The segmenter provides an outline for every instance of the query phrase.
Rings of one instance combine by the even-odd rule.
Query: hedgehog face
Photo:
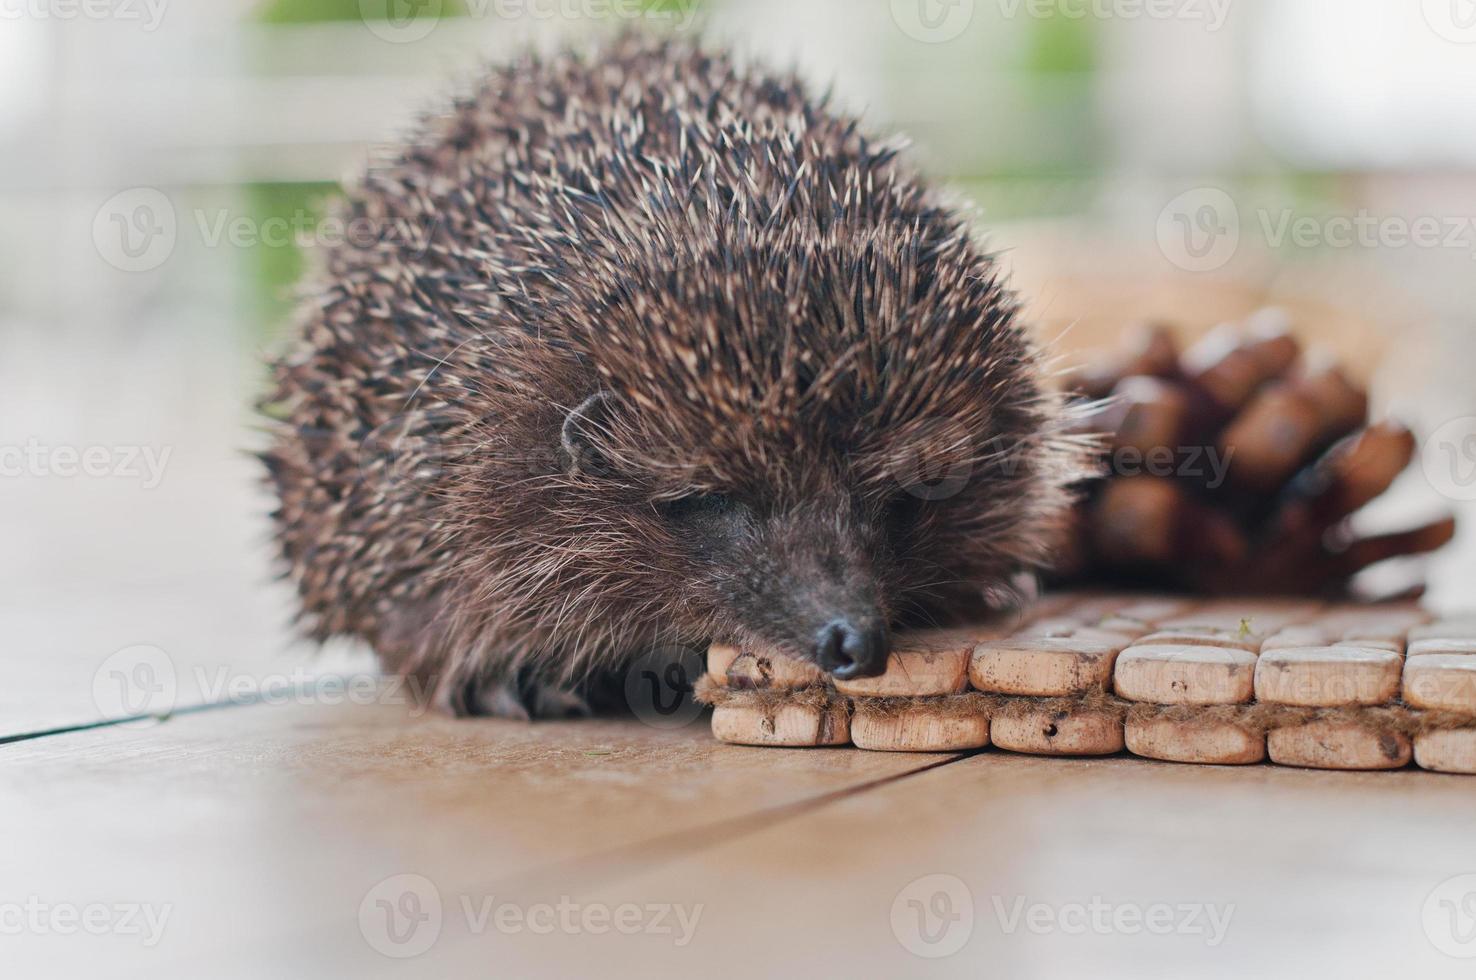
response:
[[[583,511],[604,510],[611,526],[623,528],[629,568],[652,568],[651,584],[666,592],[661,603],[668,616],[683,612],[698,623],[684,623],[684,632],[707,632],[764,646],[813,663],[840,678],[873,676],[884,670],[888,652],[889,605],[884,582],[889,546],[879,525],[839,479],[811,480],[797,499],[764,478],[757,464],[735,468],[749,473],[748,480],[731,480],[732,468],[686,467],[675,462],[681,451],[655,452],[650,430],[632,439],[618,399],[603,392],[585,400],[566,417],[560,439],[570,480],[580,487]]]
[[[656,503],[655,509],[691,569],[690,595],[708,608],[720,634],[741,637],[811,662],[841,679],[875,676],[885,669],[889,645],[889,610],[883,578],[886,549],[871,523],[858,519],[852,504],[840,494],[820,494],[798,507],[782,509],[726,494],[699,493]]]
[[[1011,577],[1022,565],[1017,550],[1022,534],[1034,533],[1022,495],[995,474],[977,470],[966,479],[959,467],[921,466],[938,477],[926,483],[865,479],[873,461],[859,453],[838,454],[814,468],[821,475],[790,496],[740,483],[729,493],[709,489],[651,501],[648,512],[656,514],[667,577],[683,583],[681,595],[667,602],[667,608],[691,610],[706,618],[709,635],[726,642],[770,649],[810,662],[841,679],[875,676],[885,669],[891,633],[898,628],[936,625],[976,615],[1011,590]]]

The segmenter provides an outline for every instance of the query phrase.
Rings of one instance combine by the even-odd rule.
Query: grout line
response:
[[[154,721],[160,724],[166,723],[174,718],[214,710],[270,703],[267,698],[267,692],[259,692],[250,696],[214,701],[207,701],[176,708],[160,713],[145,713],[12,734],[0,736],[0,746],[62,735],[113,728],[144,721]]]
[[[259,699],[236,699],[238,700],[207,702],[175,709],[166,714],[141,714],[16,734],[0,736],[0,746],[55,736],[112,728],[143,721],[152,720],[162,724],[176,717],[213,710],[261,703]]]

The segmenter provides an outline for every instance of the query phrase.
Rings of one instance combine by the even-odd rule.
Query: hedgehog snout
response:
[[[873,621],[858,622],[842,617],[828,622],[817,632],[813,654],[813,661],[827,672],[841,680],[877,676],[885,672],[890,646],[886,629]]]

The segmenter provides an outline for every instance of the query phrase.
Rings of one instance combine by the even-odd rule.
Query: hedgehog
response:
[[[367,171],[343,203],[348,228],[375,228],[331,247],[309,284],[293,346],[273,365],[271,446],[263,455],[277,499],[275,535],[309,635],[367,641],[386,669],[424,680],[438,705],[454,713],[546,718],[583,711],[593,687],[646,650],[718,641],[763,645],[843,678],[880,674],[896,629],[955,620],[1003,603],[1046,558],[1088,459],[995,257],[975,240],[965,213],[909,169],[896,142],[878,139],[794,78],[688,42],[626,34],[591,51],[525,56],[488,74]]]

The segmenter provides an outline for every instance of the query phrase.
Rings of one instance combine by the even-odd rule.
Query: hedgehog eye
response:
[[[885,519],[887,527],[895,532],[906,531],[914,525],[921,516],[924,501],[914,494],[904,492],[889,500],[885,509]]]
[[[656,506],[659,512],[668,520],[679,522],[722,515],[732,512],[737,505],[731,496],[719,493],[696,493],[677,498],[657,501]]]

